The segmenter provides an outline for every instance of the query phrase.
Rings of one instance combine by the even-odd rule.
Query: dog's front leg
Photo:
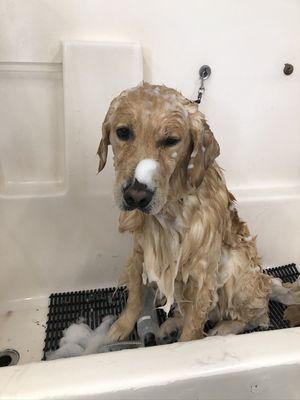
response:
[[[142,276],[143,254],[138,250],[134,250],[133,256],[129,260],[126,271],[126,280],[128,291],[128,298],[126,306],[122,313],[116,322],[113,324],[108,333],[109,337],[113,340],[124,340],[129,336],[133,329],[142,308]]]
[[[182,306],[184,317],[182,333],[180,337],[179,341],[186,341],[200,339],[204,337],[204,325],[207,320],[208,316],[212,306],[214,293],[214,283],[210,280],[206,280],[200,289],[198,283],[196,280],[190,278],[187,284],[187,288],[185,297],[187,302],[183,303]]]

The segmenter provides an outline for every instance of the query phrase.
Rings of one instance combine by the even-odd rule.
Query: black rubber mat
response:
[[[99,325],[105,315],[119,315],[125,306],[127,299],[127,292],[125,287],[116,289],[112,288],[100,289],[72,292],[51,294],[49,298],[49,309],[45,340],[43,360],[45,360],[45,355],[48,351],[57,349],[59,345],[59,340],[63,335],[63,331],[73,323],[82,318],[93,330]],[[283,314],[286,307],[278,302],[270,301],[269,305],[270,325],[268,329],[258,328],[252,331],[258,331],[288,328],[288,322],[283,320]],[[285,282],[293,282],[298,278],[299,274],[295,264],[287,265],[266,270],[265,272],[270,275],[281,278]],[[165,314],[160,308],[157,312],[159,324],[163,323],[166,318]],[[130,340],[138,340],[136,328],[131,335]]]

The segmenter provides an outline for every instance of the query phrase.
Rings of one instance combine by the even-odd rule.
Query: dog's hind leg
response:
[[[284,313],[284,319],[289,321],[291,327],[300,326],[300,290],[299,279],[292,283],[282,283],[279,279],[273,278],[272,281],[272,288],[271,299],[282,303],[283,304],[288,305]]]
[[[284,319],[288,321],[289,321],[291,327],[293,327],[300,326],[300,305],[298,304],[296,305],[292,305],[288,306],[284,313]]]
[[[241,333],[246,329],[247,325],[245,322],[237,320],[224,320],[218,322],[215,327],[211,329],[208,333],[209,336],[213,336],[218,335],[223,336],[231,334],[237,334]]]

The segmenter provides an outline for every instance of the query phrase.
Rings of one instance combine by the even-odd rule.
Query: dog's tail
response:
[[[284,283],[278,278],[272,278],[272,286],[271,290],[270,299],[281,303],[285,305],[289,305],[300,304],[300,279],[298,279],[293,283]]]

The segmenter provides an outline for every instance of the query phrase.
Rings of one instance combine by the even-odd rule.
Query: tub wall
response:
[[[240,1],[236,0],[190,0],[184,3],[178,0],[153,1],[135,0],[90,0],[86,1],[50,0],[40,1],[0,0],[0,116],[2,123],[0,139],[0,247],[2,276],[1,283],[1,300],[47,295],[50,291],[105,286],[115,283],[128,252],[130,240],[117,234],[117,211],[113,206],[111,193],[114,174],[111,161],[103,175],[96,177],[97,161],[95,156],[103,117],[110,100],[123,86],[127,87],[142,79],[175,87],[189,98],[195,98],[198,87],[197,70],[204,62],[213,67],[202,106],[221,146],[220,164],[225,168],[228,183],[240,202],[241,214],[248,220],[253,231],[259,235],[259,245],[266,266],[300,261],[299,237],[300,231],[300,113],[300,80],[299,76],[300,52],[297,39],[300,34],[300,3],[295,0]],[[129,76],[126,56],[116,52],[114,62],[90,81],[78,72],[82,84],[72,91],[66,84],[74,70],[65,71],[62,42],[73,40],[131,42],[140,43],[142,47],[143,67],[133,56]],[[295,73],[287,77],[281,72],[286,61],[295,65]],[[104,81],[109,81],[104,91],[95,92],[94,88]],[[80,89],[84,100],[75,102]],[[118,85],[109,84],[114,78],[119,77]],[[67,158],[73,148],[73,159]],[[78,162],[74,171],[74,156]]]

